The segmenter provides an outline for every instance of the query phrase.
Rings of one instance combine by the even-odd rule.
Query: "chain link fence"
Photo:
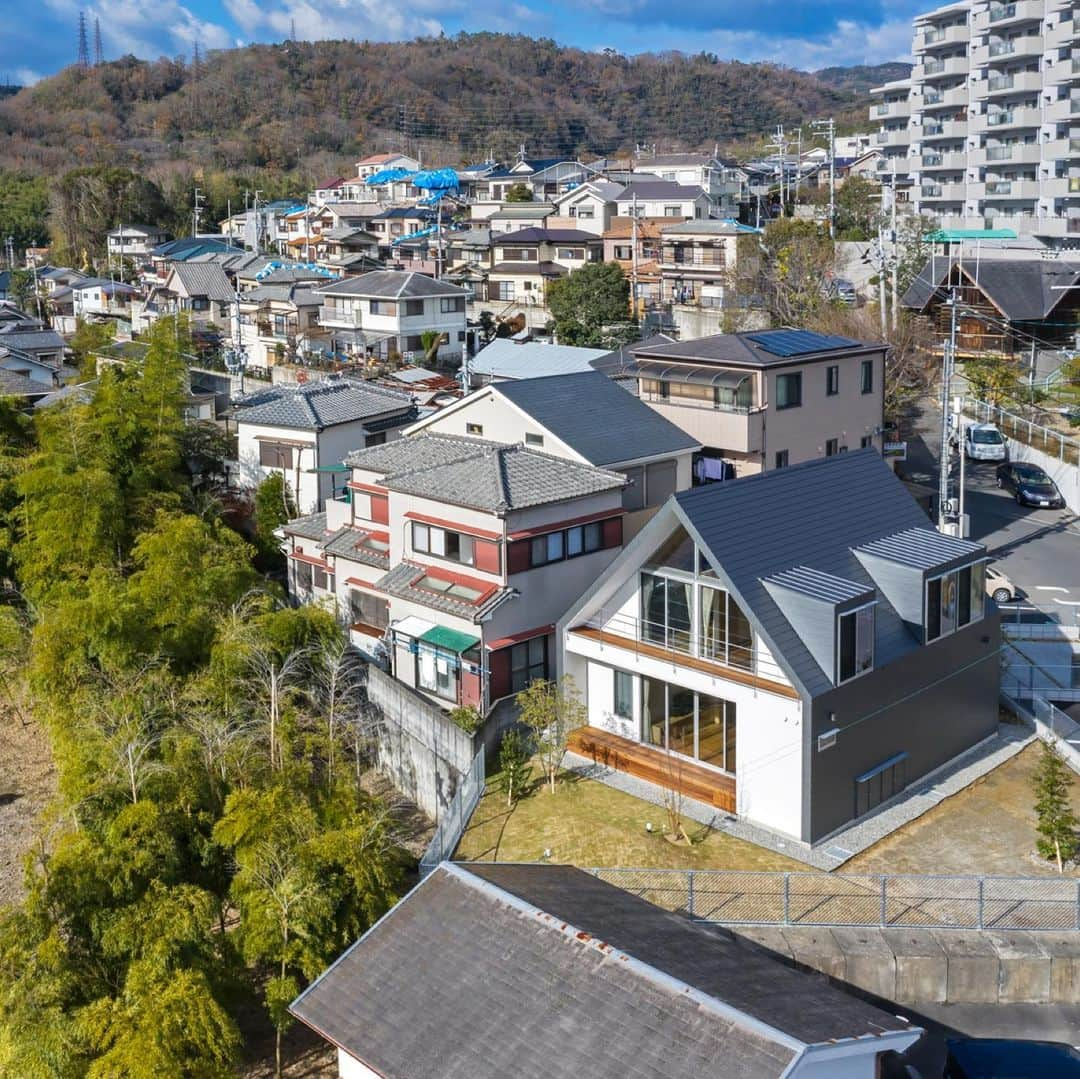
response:
[[[468,771],[461,779],[454,795],[438,823],[434,834],[419,862],[419,872],[421,879],[434,870],[440,862],[451,857],[466,827],[484,792],[485,786],[485,752],[482,745],[473,759]]]
[[[1080,879],[1061,877],[1027,878],[771,872],[629,868],[600,868],[590,870],[595,876],[664,908],[702,921],[728,925],[774,925],[838,927],[898,927],[1056,931],[1080,929]]]

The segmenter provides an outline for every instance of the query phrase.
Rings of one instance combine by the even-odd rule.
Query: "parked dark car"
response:
[[[1042,1079],[1080,1079],[1080,1053],[1067,1044],[1043,1041],[1032,1041],[1008,1039],[970,1039],[959,1038],[946,1040],[948,1053],[943,1075],[945,1079]]]
[[[1051,478],[1039,466],[1023,462],[1005,462],[998,466],[996,473],[997,486],[1013,493],[1017,504],[1041,507],[1063,508],[1065,504],[1062,495]]]

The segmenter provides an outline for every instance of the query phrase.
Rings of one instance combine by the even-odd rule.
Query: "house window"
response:
[[[370,300],[370,313],[373,315],[380,315],[393,317],[397,315],[397,307],[396,303],[383,300]]]
[[[445,297],[440,299],[440,313],[452,313],[463,312],[465,309],[465,301],[464,297]]]
[[[831,365],[826,368],[826,392],[827,396],[833,396],[838,394],[839,390],[839,365]]]
[[[900,753],[855,779],[855,808],[856,816],[860,816],[870,811],[902,791],[906,785],[906,767],[907,753]]]
[[[642,738],[646,743],[670,750],[733,774],[736,770],[736,706],[733,702],[665,683],[656,679],[641,677]]]
[[[777,469],[788,467],[789,463],[789,450],[783,450],[775,452],[775,462],[774,467]]]
[[[413,521],[412,528],[412,545],[415,552],[423,553],[467,565],[475,565],[474,537],[458,532]]]
[[[404,306],[404,313],[406,317],[422,316],[424,313],[424,304],[422,300],[406,300]]]
[[[547,679],[547,637],[542,636],[514,645],[511,649],[510,665],[511,677],[511,690],[516,693],[525,689],[534,681]]]
[[[680,207],[676,205],[666,205],[664,208],[663,216],[668,217],[676,217],[683,216]]]
[[[192,311],[204,312],[210,310],[210,303],[208,298],[204,296],[191,297],[190,305]]]
[[[308,563],[300,561],[294,561],[294,586],[297,591],[307,592],[311,590],[312,584],[312,566]]]
[[[613,700],[613,715],[623,719],[632,719],[633,713],[633,677],[630,673],[614,669]]]
[[[776,379],[777,409],[787,409],[801,406],[802,400],[802,372],[791,373],[778,375]]]
[[[872,360],[866,360],[861,362],[861,394],[868,394],[873,392],[873,382],[874,368]]]
[[[601,522],[591,522],[583,525],[574,526],[565,530],[534,537],[530,542],[530,567],[534,568],[597,551],[604,547],[603,532]]]
[[[839,449],[838,438],[833,438],[826,441],[825,448],[825,454],[827,458],[838,454]]]
[[[593,219],[595,215],[594,207],[583,205],[578,207],[576,216],[580,219]]]
[[[269,468],[291,469],[293,465],[292,457],[293,447],[271,442],[261,441],[259,445],[260,465]]]
[[[314,566],[312,569],[312,574],[313,586],[318,589],[326,590],[327,586],[328,576],[326,571],[322,567]]]
[[[983,618],[985,610],[985,563],[977,562],[929,579],[926,584],[925,617],[926,642],[930,642],[953,632]]]
[[[466,434],[479,437],[483,437],[483,425],[476,423],[466,423]]]
[[[633,257],[632,245],[615,245],[613,248],[613,256],[615,260],[630,261]]]
[[[566,260],[580,260],[584,259],[584,250],[577,248],[559,248],[557,251],[557,257]]]
[[[873,669],[874,657],[874,606],[870,604],[856,610],[842,614],[838,617],[838,657],[837,684],[841,684]]]
[[[512,281],[496,281],[490,283],[490,299],[500,301],[513,301],[515,293],[515,283]]]
[[[544,445],[544,439],[542,435],[530,433],[526,433],[524,437],[525,446],[535,446],[539,447]]]
[[[457,670],[459,662],[458,657],[452,653],[439,649],[433,649],[423,644],[418,656],[418,684],[420,688],[433,693],[440,698],[453,701],[457,700]]]

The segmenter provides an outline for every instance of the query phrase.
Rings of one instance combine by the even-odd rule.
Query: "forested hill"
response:
[[[866,124],[863,85],[837,85],[835,68],[828,79],[771,65],[721,61],[711,55],[660,54],[625,57],[613,52],[588,52],[522,36],[484,33],[395,43],[319,42],[253,46],[215,53],[198,65],[165,58],[151,63],[128,58],[83,71],[73,67],[0,102],[1,166],[46,173],[80,164],[150,164],[178,162],[210,168],[294,168],[299,160],[327,164],[407,139],[411,146],[464,161],[490,151],[504,158],[524,143],[530,154],[626,151],[638,141],[665,148],[709,148],[824,116]]]

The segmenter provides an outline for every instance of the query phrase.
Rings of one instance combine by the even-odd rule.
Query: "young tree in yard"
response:
[[[507,797],[507,805],[511,806],[522,797],[531,777],[530,754],[528,742],[523,733],[514,727],[504,734],[500,748],[499,759],[500,772],[499,788]]]
[[[836,197],[836,225],[839,238],[843,240],[866,241],[876,232],[881,205],[881,185],[863,177],[851,176],[839,187]]]
[[[260,552],[264,557],[272,559],[275,565],[284,566],[284,559],[279,542],[274,535],[275,530],[297,515],[296,508],[282,474],[275,472],[262,481],[256,490],[254,501],[255,538]]]
[[[520,722],[529,729],[550,791],[554,794],[558,772],[566,752],[568,737],[573,730],[586,724],[587,714],[572,677],[567,675],[558,682],[535,680],[524,690],[517,694]]]
[[[553,317],[555,333],[561,343],[575,346],[608,347],[613,338],[620,338],[612,347],[631,339],[624,336],[629,322],[629,285],[621,266],[613,262],[588,264],[565,277],[551,282],[547,289],[547,302]]]
[[[1063,873],[1063,862],[1072,860],[1080,849],[1080,822],[1072,810],[1070,801],[1072,775],[1053,742],[1042,744],[1042,755],[1034,778],[1035,808],[1038,820],[1037,830],[1041,838],[1037,842],[1038,853],[1045,859],[1055,861],[1059,873]]]

